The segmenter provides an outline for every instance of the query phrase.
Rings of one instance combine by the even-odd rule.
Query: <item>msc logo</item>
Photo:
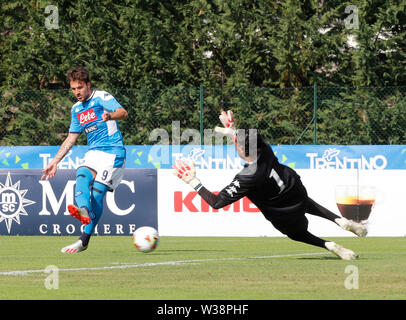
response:
[[[24,197],[28,190],[20,190],[20,180],[14,184],[12,182],[10,172],[8,172],[6,180],[4,184],[0,183],[0,222],[5,221],[8,233],[10,233],[12,222],[14,221],[20,224],[20,215],[28,215],[24,207],[35,203],[35,202],[24,198]]]

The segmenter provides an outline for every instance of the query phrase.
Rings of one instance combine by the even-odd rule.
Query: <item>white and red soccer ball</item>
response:
[[[137,228],[134,233],[132,238],[133,240],[133,244],[137,249],[139,251],[146,253],[155,250],[159,242],[159,235],[158,231],[154,228],[149,226],[145,226]]]

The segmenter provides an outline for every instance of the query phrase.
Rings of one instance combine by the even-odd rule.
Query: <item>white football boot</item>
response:
[[[78,253],[87,249],[87,246],[83,246],[82,240],[79,239],[79,240],[72,244],[61,249],[61,252],[64,253]]]
[[[358,256],[356,253],[349,249],[347,249],[333,242],[326,242],[325,245],[328,250],[333,253],[339,257],[344,260],[353,260],[358,258]]]
[[[349,220],[345,218],[338,218],[334,220],[339,226],[345,230],[352,232],[358,236],[360,237],[364,237],[366,236],[368,232],[367,228],[364,224],[356,222],[352,220]]]

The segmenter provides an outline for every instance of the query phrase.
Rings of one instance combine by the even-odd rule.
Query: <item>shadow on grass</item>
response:
[[[301,260],[331,260],[344,261],[348,262],[349,261],[358,261],[361,259],[351,260],[343,260],[338,257],[334,256],[321,256],[317,257],[301,257],[296,259]]]
[[[195,249],[197,250],[191,249],[160,249],[162,250],[157,250],[153,252],[148,253],[150,254],[159,255],[169,255],[183,253],[189,253],[204,252],[219,253],[223,253],[227,251],[225,250],[207,250]]]

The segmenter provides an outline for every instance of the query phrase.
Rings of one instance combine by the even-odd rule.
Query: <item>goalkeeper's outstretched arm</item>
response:
[[[201,181],[196,176],[196,171],[195,166],[193,161],[187,161],[186,159],[182,159],[177,161],[173,167],[174,169],[173,174],[196,190],[201,197],[214,209],[219,209],[224,207],[240,199],[246,195],[249,189],[244,186],[244,184],[240,183],[241,179],[237,175],[229,185],[224,188],[217,194],[210,191],[202,185]]]
[[[198,193],[212,208],[217,209],[223,208],[224,206],[228,205],[228,203],[224,201],[220,195],[221,194],[215,194],[210,191],[203,186],[202,185],[198,191]]]

